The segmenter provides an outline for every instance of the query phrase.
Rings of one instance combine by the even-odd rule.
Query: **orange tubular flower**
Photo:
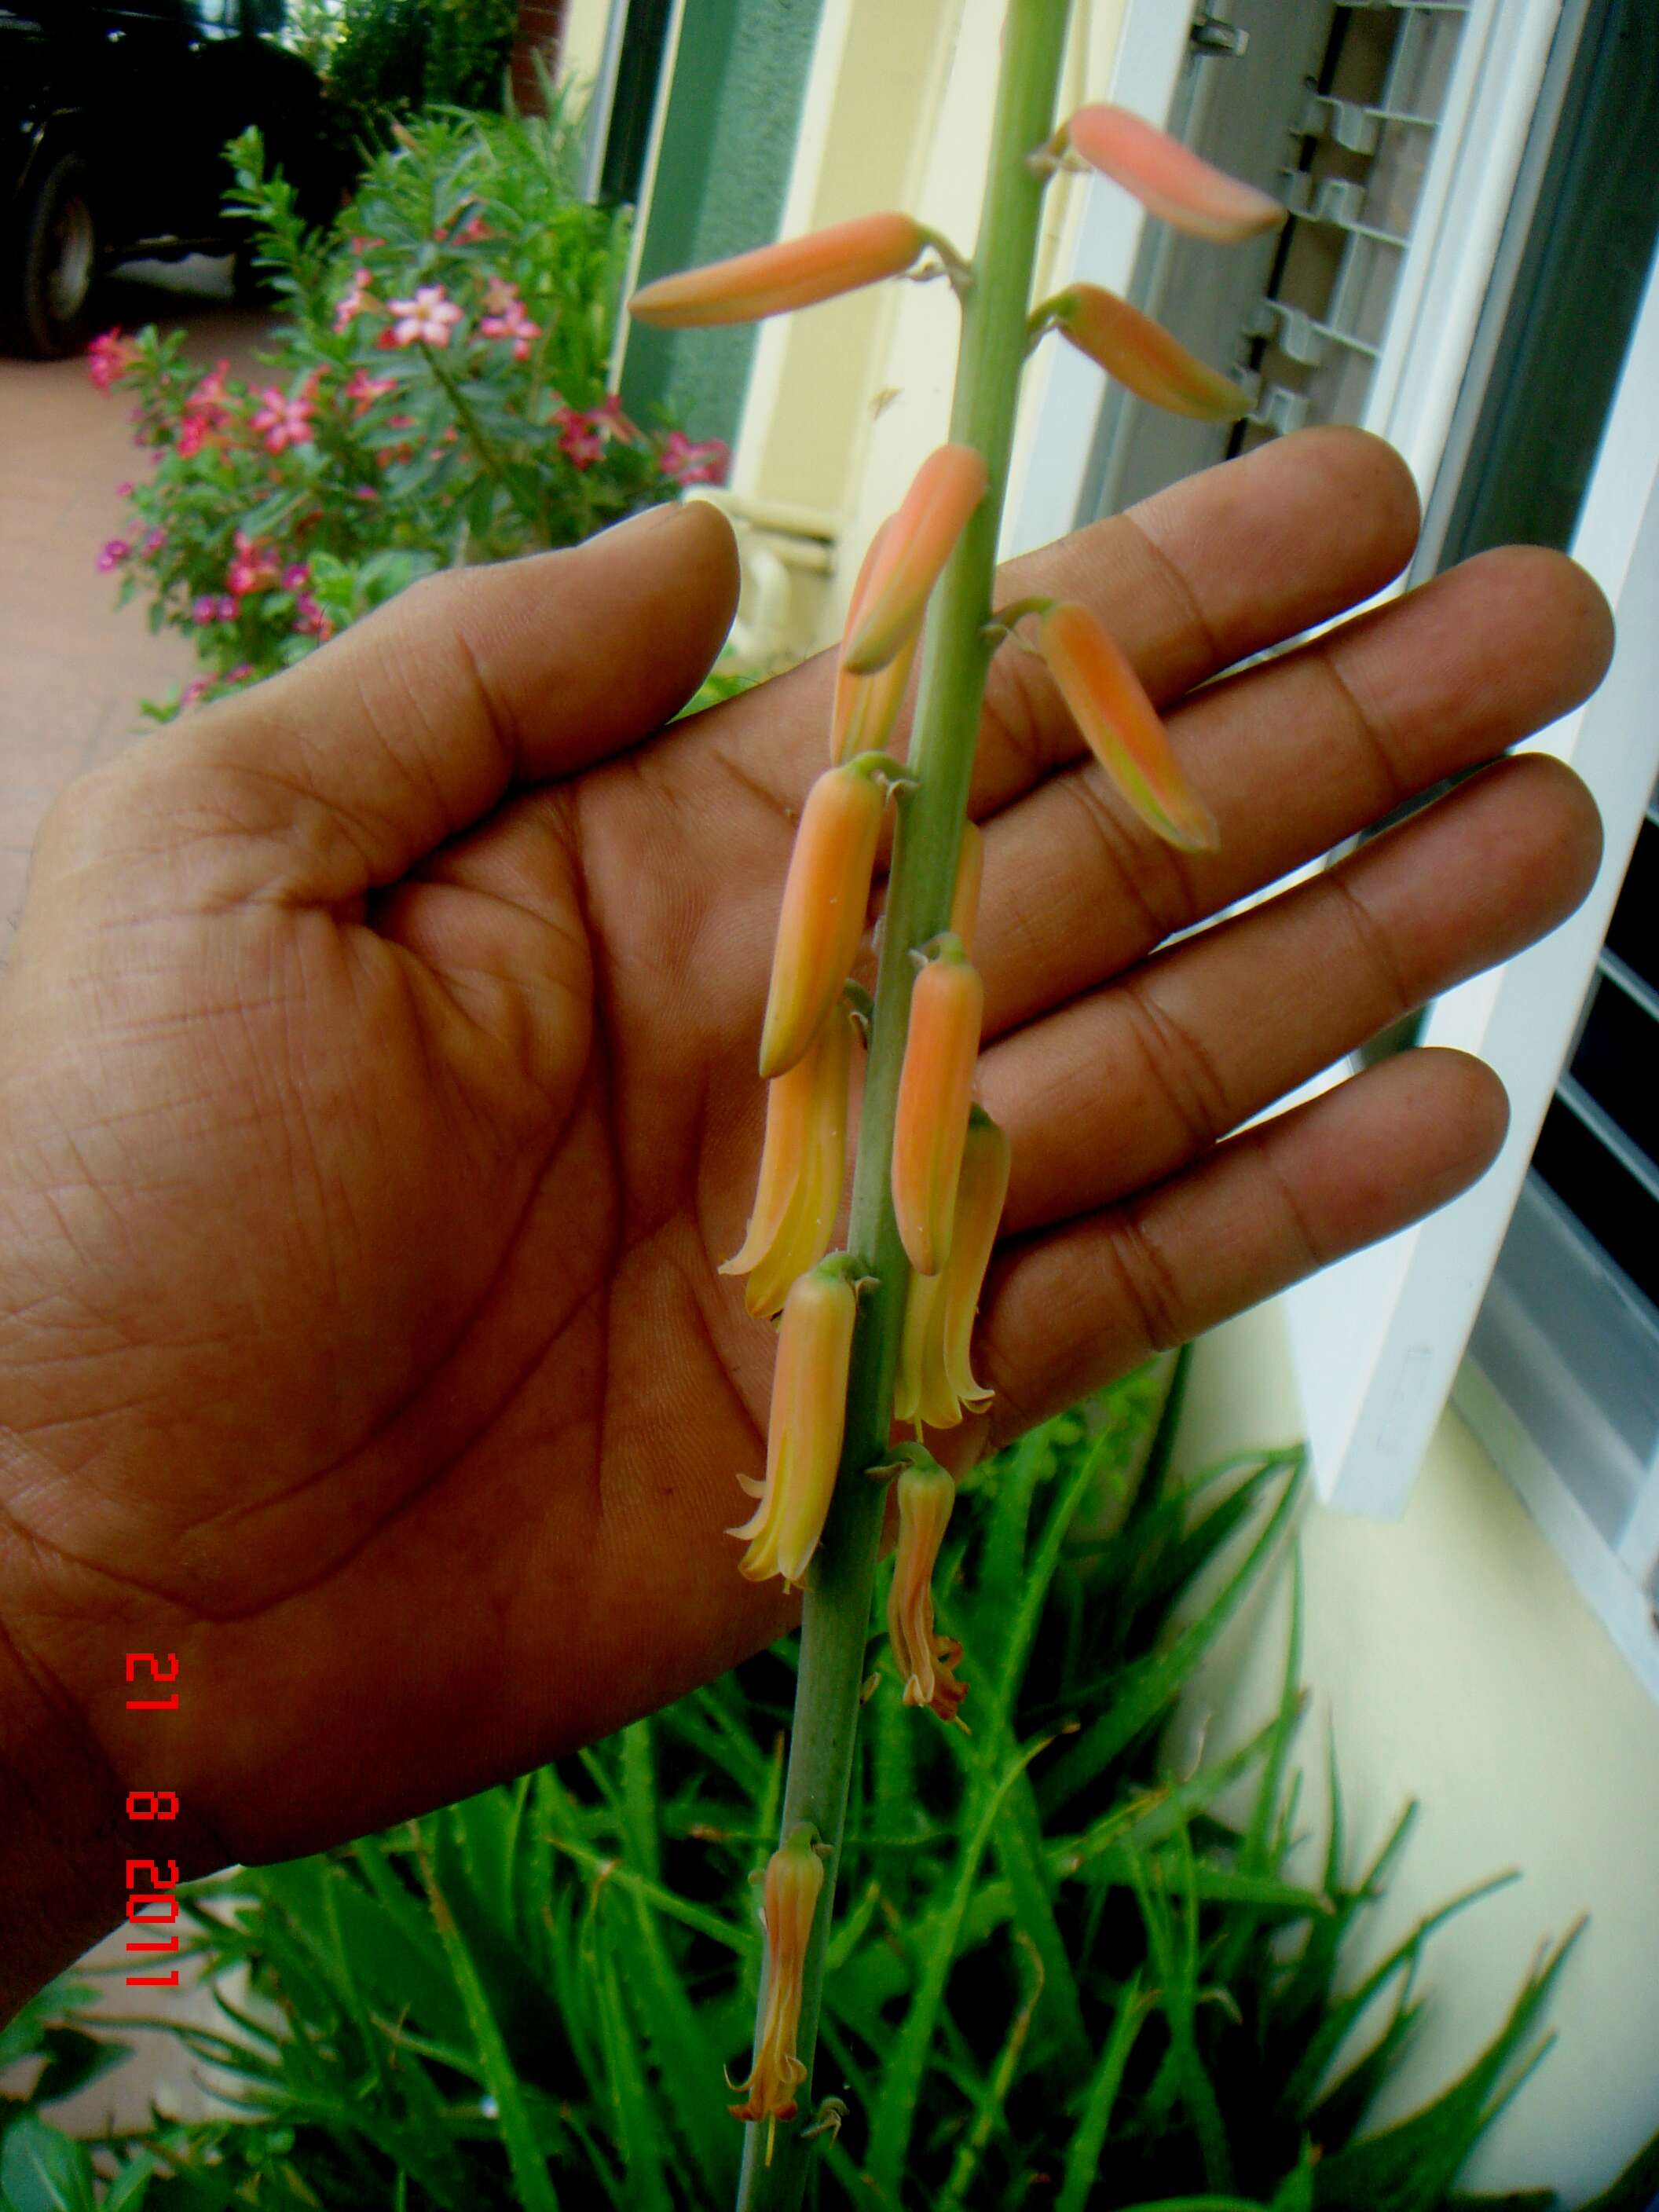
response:
[[[1160,837],[1185,850],[1214,850],[1219,839],[1212,816],[1188,785],[1161,722],[1124,652],[1088,611],[1076,603],[1055,602],[1040,617],[1037,647],[1091,750],[1136,812]]]
[[[1011,1156],[1006,1133],[978,1106],[972,1109],[963,1157],[949,1257],[939,1276],[912,1279],[901,1343],[895,1407],[896,1417],[943,1429],[958,1425],[965,1411],[981,1412],[994,1394],[975,1381],[971,1364],[971,1334],[986,1273],[994,1249],[1009,1182]]]
[[[838,665],[833,705],[830,746],[831,764],[838,764],[861,752],[884,749],[902,705],[921,636],[918,629],[885,666],[870,677],[852,674],[842,663]],[[842,642],[854,633],[863,616],[871,580],[893,520],[889,517],[872,537],[851,595]]]
[[[738,1571],[757,1582],[781,1574],[790,1585],[799,1585],[820,1536],[838,1471],[844,1428],[846,1393],[857,1304],[849,1257],[842,1254],[796,1279],[785,1298],[773,1382],[766,1476],[763,1484],[740,1475],[738,1481],[759,1504],[749,1522],[727,1532],[749,1544]]]
[[[799,238],[781,241],[701,268],[666,276],[641,289],[628,302],[631,317],[658,328],[676,328],[744,323],[812,305],[909,269],[931,241],[922,227],[905,214],[887,212],[856,218]]]
[[[884,667],[920,629],[928,597],[973,511],[986,496],[989,480],[985,461],[974,447],[946,443],[924,459],[902,502],[887,526],[878,552],[871,567],[858,622],[849,629],[842,665],[854,676],[868,675]]]
[[[983,872],[983,837],[976,824],[970,821],[964,823],[948,930],[959,939],[964,951],[971,958],[975,934]]]
[[[1236,422],[1249,411],[1252,396],[1194,356],[1159,325],[1109,291],[1091,284],[1079,283],[1050,304],[1054,328],[1134,395],[1170,412],[1209,422]]]
[[[927,1705],[945,1721],[953,1721],[968,1689],[951,1671],[961,1655],[960,1644],[937,1633],[932,1579],[955,1501],[955,1485],[950,1474],[919,1446],[905,1447],[896,1486],[898,1508],[898,1534],[887,1613],[890,1637],[907,1705]]]
[[[852,1011],[843,1000],[831,1007],[803,1059],[769,1086],[765,1133],[754,1208],[742,1249],[721,1267],[721,1273],[749,1275],[744,1302],[756,1316],[775,1315],[793,1281],[822,1258],[829,1244],[844,1183],[848,1109],[854,1025]]]
[[[863,933],[886,790],[883,772],[891,773],[892,763],[882,755],[864,755],[821,775],[811,787],[799,822],[783,897],[759,1058],[759,1073],[767,1079],[781,1076],[800,1060],[842,989]]]
[[[1285,209],[1268,195],[1206,163],[1180,143],[1127,109],[1101,102],[1079,109],[1058,134],[1061,148],[1068,144],[1086,163],[1126,189],[1153,215],[1187,234],[1219,242],[1237,242],[1283,223]]]
[[[739,2087],[746,2093],[744,2103],[729,2107],[733,2118],[750,2123],[789,2121],[797,2116],[797,2094],[809,2071],[796,2052],[805,1960],[817,1907],[823,1883],[823,1865],[813,1827],[803,1822],[771,1856],[765,1871],[761,1917],[765,1942],[761,2019],[751,2072]],[[772,2145],[769,2131],[766,2159],[770,2162]]]
[[[900,1232],[911,1264],[924,1277],[936,1276],[947,1261],[983,1012],[983,985],[955,936],[940,938],[934,957],[927,962],[915,986],[896,1111],[890,1189]]]

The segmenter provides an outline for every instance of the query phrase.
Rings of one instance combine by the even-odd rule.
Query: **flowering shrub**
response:
[[[568,544],[691,484],[722,480],[725,447],[630,422],[605,380],[626,247],[625,216],[578,202],[569,183],[564,121],[442,113],[423,117],[371,165],[358,194],[326,234],[305,229],[283,179],[266,176],[257,132],[233,143],[237,210],[255,225],[261,264],[283,305],[258,374],[244,383],[222,359],[204,375],[185,361],[183,333],[107,331],[89,348],[88,372],[100,389],[125,393],[149,471],[124,487],[133,520],[96,557],[100,570],[120,574],[122,598],[148,594],[152,622],[190,635],[205,672],[156,714],[288,665],[427,571]]]

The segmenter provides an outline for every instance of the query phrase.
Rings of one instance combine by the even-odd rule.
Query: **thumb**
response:
[[[695,692],[721,646],[737,604],[737,558],[729,524],[708,502],[654,507],[571,550],[428,578],[285,674],[167,734],[170,776],[236,777],[238,825],[288,848],[278,866],[296,895],[322,902],[397,880],[424,855],[490,811],[510,787],[568,775],[656,731]],[[292,884],[295,848],[305,853],[304,883]]]

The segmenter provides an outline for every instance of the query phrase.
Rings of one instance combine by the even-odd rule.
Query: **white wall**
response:
[[[1355,1973],[1451,1894],[1509,1867],[1525,1879],[1457,1918],[1430,1944],[1423,1981],[1432,2003],[1385,2117],[1399,2117],[1449,2081],[1497,2027],[1538,1945],[1591,1915],[1549,2014],[1558,2045],[1498,2124],[1465,2180],[1485,2190],[1554,2185],[1573,2203],[1603,2188],[1659,2126],[1659,1708],[1638,1684],[1507,1484],[1455,1413],[1445,1416],[1402,1520],[1385,1525],[1310,1505],[1301,1532],[1306,1596],[1304,1677],[1313,1694],[1301,1738],[1310,1856],[1324,1843],[1324,1747],[1333,1726],[1353,1851],[1373,1851],[1407,1799],[1420,1800],[1420,1815],[1389,1896],[1374,1915]],[[1198,1348],[1180,1452],[1193,1468],[1231,1449],[1295,1437],[1299,1421],[1280,1317],[1271,1305],[1217,1332]],[[1287,1580],[1282,1574],[1250,1617],[1237,1623],[1202,1680],[1188,1723],[1210,1718],[1209,1749],[1236,1743],[1272,1711],[1284,1656]]]

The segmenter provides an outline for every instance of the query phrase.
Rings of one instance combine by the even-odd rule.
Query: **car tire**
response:
[[[100,245],[89,167],[79,155],[70,152],[48,162],[24,206],[16,234],[16,250],[9,275],[9,298],[4,303],[8,337],[17,349],[40,358],[58,358],[80,351],[96,326],[96,292],[100,273]]]

